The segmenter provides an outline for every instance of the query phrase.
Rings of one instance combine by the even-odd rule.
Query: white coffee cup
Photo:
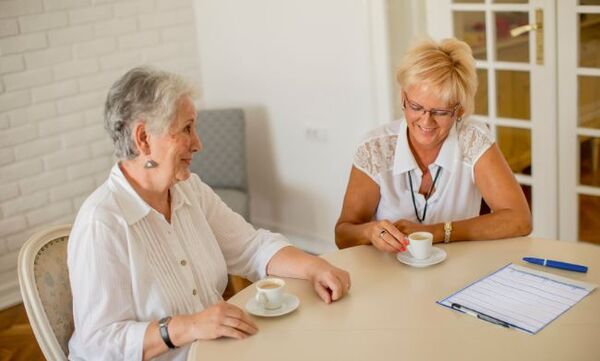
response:
[[[270,310],[280,308],[283,302],[284,297],[284,293],[285,281],[281,279],[275,278],[270,278],[259,281],[255,284],[257,293],[255,297],[257,302],[265,309]]]
[[[415,232],[408,235],[409,244],[407,248],[412,256],[416,259],[421,260],[427,259],[431,255],[432,249],[433,235],[428,232]]]

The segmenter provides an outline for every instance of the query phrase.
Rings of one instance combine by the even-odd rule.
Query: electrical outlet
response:
[[[305,128],[305,136],[307,140],[315,142],[319,142],[324,143],[328,141],[328,129],[323,127],[318,127],[310,125],[306,125]]]

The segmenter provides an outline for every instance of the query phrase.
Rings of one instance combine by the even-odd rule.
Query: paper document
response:
[[[531,334],[535,334],[586,296],[595,289],[597,285],[577,281],[547,273],[512,264],[508,264],[497,271],[471,284],[459,291],[437,303],[455,310],[465,310],[469,313],[483,319],[496,319],[497,323],[506,327],[516,328]]]

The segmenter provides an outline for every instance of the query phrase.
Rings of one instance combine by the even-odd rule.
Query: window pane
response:
[[[600,0],[580,0],[580,5],[600,5]]]
[[[477,59],[486,60],[486,41],[485,18],[485,12],[467,12],[459,11],[454,13],[454,33],[455,37],[464,41],[469,44],[473,51],[473,56]]]
[[[510,33],[511,30],[520,26],[528,24],[528,13],[524,12],[495,12],[496,36],[496,42],[495,46],[496,52],[496,60],[500,61],[519,62],[529,63],[529,32],[526,32],[517,37],[512,37]]]
[[[580,158],[579,167],[580,185],[586,185],[600,187],[600,138],[596,137],[581,136],[578,138],[579,146],[579,154]]]
[[[526,120],[530,120],[530,79],[529,72],[525,71],[516,71],[501,70],[496,71],[497,83],[497,112],[499,117]]]
[[[579,240],[600,244],[600,222],[597,221],[600,219],[600,197],[584,195],[579,195]]]
[[[488,115],[488,88],[487,69],[477,69],[478,87],[475,99],[475,114],[484,115]]]
[[[532,174],[531,151],[531,133],[529,129],[524,129],[508,127],[501,127],[499,126],[496,133],[497,143],[508,163],[512,171],[515,173],[530,175]]]
[[[579,118],[578,123],[580,127],[600,129],[600,77],[586,76],[579,76],[578,79],[579,110],[578,108]]]
[[[600,14],[580,14],[579,17],[580,36],[579,37],[580,41],[579,52],[579,63],[581,67],[600,67]]]

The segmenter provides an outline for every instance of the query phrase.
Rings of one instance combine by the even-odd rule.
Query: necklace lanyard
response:
[[[438,165],[438,169],[434,178],[431,186],[427,194],[426,195],[426,200],[424,209],[422,217],[420,217],[418,212],[414,193],[412,179],[411,175],[412,169],[409,173],[409,181],[412,199],[415,215],[419,223],[423,223],[425,219],[427,210],[429,196],[430,196],[432,191],[434,188],[440,174],[441,169]]]

